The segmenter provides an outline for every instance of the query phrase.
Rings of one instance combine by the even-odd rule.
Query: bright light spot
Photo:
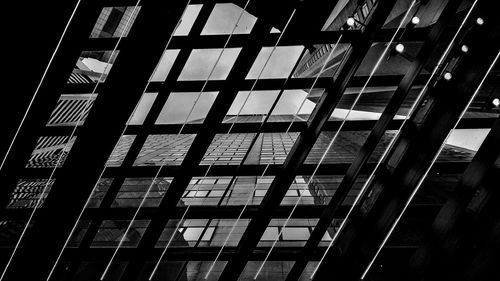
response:
[[[449,72],[446,72],[444,75],[444,79],[449,80],[451,80],[452,76],[453,75]]]
[[[402,53],[403,52],[405,47],[404,46],[404,45],[400,43],[396,45],[395,49],[398,53]]]
[[[461,50],[462,52],[467,53],[469,49],[467,45],[462,45]]]
[[[412,23],[413,24],[415,25],[419,24],[420,21],[419,17],[415,16],[414,16],[411,21]]]
[[[483,25],[484,23],[484,22],[483,18],[479,17],[478,19],[477,17],[476,23],[479,25]]]
[[[494,98],[496,99],[493,99],[492,103],[495,107],[499,107],[500,105],[500,99],[498,98]]]
[[[355,19],[351,17],[350,16],[347,20],[347,25],[353,27],[355,23]]]

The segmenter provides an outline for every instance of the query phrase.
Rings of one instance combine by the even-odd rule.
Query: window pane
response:
[[[234,28],[237,23],[237,26],[232,34],[248,34],[251,30],[256,21],[256,18],[245,11],[241,16],[242,9],[236,5],[231,3],[219,3],[215,5],[215,6],[205,26],[202,31],[201,35],[227,34],[231,34],[231,32]]]
[[[225,50],[221,49],[196,49],[192,51],[179,77],[179,80],[222,80],[226,79],[241,49],[242,48],[226,48]],[[214,67],[217,62],[217,65]]]

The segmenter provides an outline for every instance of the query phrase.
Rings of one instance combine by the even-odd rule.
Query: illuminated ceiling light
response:
[[[500,100],[499,98],[495,98],[494,100],[493,98],[492,104],[496,107],[500,107]]]
[[[402,53],[403,52],[405,47],[404,46],[403,44],[399,43],[398,43],[395,48],[395,49],[398,53]]]
[[[476,23],[479,25],[483,25],[484,23],[484,19],[480,17],[479,16],[476,20]]]
[[[461,51],[465,53],[467,53],[469,49],[467,45],[462,45],[461,47]]]
[[[452,76],[453,75],[449,72],[446,72],[444,75],[444,79],[447,80],[451,80]]]
[[[353,27],[355,23],[355,19],[353,17],[349,17],[347,20],[347,25],[351,27]]]
[[[416,25],[419,24],[420,20],[419,17],[415,16],[411,19],[412,24]]]

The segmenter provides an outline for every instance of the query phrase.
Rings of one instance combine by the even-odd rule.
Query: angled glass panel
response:
[[[254,133],[240,133],[236,134],[216,134],[212,142],[206,152],[200,165],[209,165],[213,163],[216,165],[237,165],[241,163],[245,154],[250,147],[251,142],[255,135]]]
[[[104,220],[101,225],[91,245],[92,248],[109,247],[117,247],[124,234],[127,228],[130,223],[130,220]],[[145,231],[149,223],[149,220],[135,220],[127,233],[123,243],[121,247],[136,247]]]
[[[235,219],[213,219],[208,226],[214,228],[213,232],[209,241],[200,241],[199,246],[202,247],[218,247],[222,246],[232,228],[236,221]],[[249,219],[240,219],[236,224],[235,228],[225,246],[232,247],[237,246],[237,245],[243,234],[249,222]]]
[[[35,208],[39,199],[40,203],[37,207],[42,207],[45,199],[50,191],[51,188],[55,181],[55,179],[47,180],[49,179],[20,179],[17,183],[16,187],[11,195],[8,203],[6,209],[27,209]],[[42,197],[41,201],[39,197]],[[44,190],[46,191],[42,194]]]
[[[106,268],[108,263],[103,261],[97,262],[92,262],[84,261],[80,263],[78,268],[74,274],[74,278],[72,280],[78,281],[97,280],[99,279]],[[124,272],[127,262],[115,261],[110,266],[106,275],[106,279],[112,281],[119,281]]]
[[[70,139],[69,136],[43,136],[38,139],[36,146],[31,155],[31,156],[26,165],[26,168],[45,168],[62,167],[76,139],[76,135]]]
[[[173,165],[180,165],[194,139],[195,134],[182,134],[178,135],[170,134],[165,135],[149,135],[146,141],[134,163],[134,166],[150,166]]]
[[[324,91],[324,89],[314,88],[315,89],[298,90],[285,90],[281,96],[274,109],[268,122],[305,122],[308,120],[311,113],[314,108],[317,97],[321,95]]]
[[[76,63],[75,67],[72,72],[67,82],[69,84],[84,84],[89,83],[104,82],[112,67],[119,53],[119,50],[111,51],[113,50],[107,50],[103,51],[83,51],[80,56]]]
[[[274,176],[241,176],[236,178],[233,184],[229,188],[229,192],[227,192],[221,204],[224,205],[259,205],[261,202],[274,178]]]
[[[173,178],[158,178],[153,182],[153,178],[126,178],[123,183],[111,206],[112,208],[135,207],[139,207],[143,199],[145,200],[142,207],[158,207],[168,189]],[[144,198],[149,188],[150,190],[145,199]]]
[[[169,95],[168,99],[156,121],[156,124],[173,124],[196,123],[202,123],[207,115],[217,96],[218,92],[188,92],[176,93],[174,92]]]
[[[186,271],[184,267],[185,261],[174,261],[162,260],[159,264],[155,274],[151,280],[154,281],[176,281],[178,276],[181,275],[180,280],[186,280]],[[155,268],[157,262],[146,262],[139,276],[138,280],[149,280],[151,274]]]
[[[290,74],[298,60],[303,48],[302,46],[278,46],[273,52],[273,47],[263,47],[257,57],[246,78],[247,79],[252,79],[287,78]]]
[[[298,65],[293,75],[295,78],[330,77],[335,77],[341,67],[351,45],[346,43],[340,43],[338,44],[332,43],[330,44],[320,44],[316,45],[311,49],[305,52]]]
[[[277,97],[279,92],[278,90],[274,90],[270,91],[239,91],[227,113],[223,122],[232,123],[237,123],[256,122],[260,123],[264,121]]]
[[[163,248],[167,246],[170,240],[171,240],[169,247],[174,248],[192,247],[196,247],[202,241],[209,241],[213,232],[213,227],[207,227],[208,219],[186,219],[181,222],[181,225],[178,226],[179,220],[172,220],[172,222],[169,221],[155,247]]]
[[[20,237],[27,223],[28,218],[27,216],[24,220],[20,219],[12,220],[0,220],[0,247],[4,248],[14,248],[19,240]],[[32,221],[28,227],[25,235],[29,235],[35,221]],[[24,242],[22,240],[19,247],[23,247]]]
[[[122,37],[127,37],[130,30],[142,6],[124,6],[122,7],[104,7],[101,12],[97,21],[91,33],[90,38],[99,38]]]
[[[245,267],[238,280],[240,281],[263,280],[267,280],[284,281],[286,278],[294,263],[294,261],[267,261],[262,269],[259,274],[258,278],[254,280],[254,277],[261,265],[262,261],[248,261]]]
[[[156,98],[158,94],[159,93],[144,93],[141,98],[135,109],[128,122],[128,125],[142,125],[144,122]]]
[[[107,192],[113,180],[112,178],[101,178],[97,184],[91,196],[91,198],[88,203],[87,208],[97,208],[99,207]]]
[[[283,164],[288,154],[291,150],[295,142],[299,135],[299,133],[295,132],[290,132],[288,133],[264,133],[259,136],[260,143],[258,141],[254,146],[254,150],[260,145],[260,149],[259,164]],[[244,164],[250,164],[248,161]]]
[[[98,94],[64,94],[60,96],[56,106],[52,112],[49,120],[46,126],[70,126],[83,125],[96,98]]]
[[[184,36],[188,35],[201,9],[203,5],[201,4],[197,4],[195,5],[188,5],[179,25],[176,29],[174,35],[175,36]]]
[[[313,228],[317,224],[318,219],[295,219],[293,218],[289,220],[283,219],[272,219],[263,235],[260,240],[258,247],[270,247],[277,239],[276,247],[298,247],[303,246],[308,239]]]
[[[298,279],[300,281],[306,281],[311,280],[311,276],[313,273],[318,263],[318,261],[309,261],[304,269],[302,273]]]
[[[165,81],[175,61],[180,50],[176,50],[169,49],[165,50],[151,78],[151,81],[156,82],[161,82]]]
[[[456,129],[451,132],[451,134],[447,140],[446,145],[439,157],[437,161],[460,161],[458,162],[468,161],[472,160],[476,153],[479,149],[487,136],[492,129]]]
[[[192,50],[191,54],[186,63],[179,77],[179,80],[222,80],[226,79],[241,49],[242,48],[227,48],[225,49],[196,49]]]
[[[249,34],[257,19],[252,15],[243,10],[242,8],[232,3],[217,3],[214,7],[211,14],[208,19],[205,26],[202,31],[200,35],[207,35],[230,34],[234,28],[233,34]]]
[[[183,195],[182,199],[179,201],[178,206],[195,205],[201,205],[205,206],[212,205],[216,205],[220,202],[228,187],[229,182],[231,181],[231,177],[193,177],[191,181]]]
[[[295,180],[294,180],[286,194],[281,203],[283,205],[296,205],[294,204],[303,205],[311,205],[315,204],[315,199],[314,195],[312,188],[308,183],[306,176],[296,176]]]
[[[205,280],[214,281],[218,280],[224,268],[228,261],[217,261],[214,265],[210,272],[210,274],[207,279],[205,276],[210,269],[212,265],[212,261],[189,261],[186,267],[186,279],[181,279],[179,280],[201,281]]]
[[[122,135],[106,163],[107,166],[114,167],[121,166],[136,136],[134,135]]]
[[[75,229],[70,238],[66,247],[71,248],[75,248],[79,246],[83,238],[91,223],[91,221],[89,220],[79,220]]]

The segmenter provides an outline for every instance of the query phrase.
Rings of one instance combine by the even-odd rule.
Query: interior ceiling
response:
[[[481,280],[498,273],[493,262],[498,256],[499,197],[496,178],[500,171],[500,99],[499,80],[500,22],[491,1],[418,1],[404,0],[370,1],[283,0],[275,1],[221,1],[84,0],[61,3],[34,3],[26,8],[19,2],[7,10],[24,10],[23,22],[10,29],[9,73],[6,80],[15,90],[5,97],[0,117],[5,122],[0,143],[0,201],[0,280],[329,280],[333,277],[344,280]],[[350,17],[357,18],[352,27],[345,23]],[[405,45],[402,53],[394,50],[398,43]],[[415,15],[421,22],[411,23]]]

